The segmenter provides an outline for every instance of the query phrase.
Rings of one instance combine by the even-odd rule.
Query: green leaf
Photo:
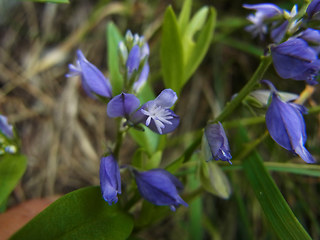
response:
[[[31,1],[36,2],[51,3],[63,3],[68,4],[69,2],[69,0],[22,0],[25,1]]]
[[[111,82],[113,95],[117,95],[121,93],[123,88],[123,84],[124,80],[122,75],[120,72],[119,60],[118,49],[118,45],[121,40],[122,40],[122,36],[117,28],[113,23],[109,23],[107,26],[107,51],[108,63],[108,67],[110,74],[110,80]]]
[[[162,155],[162,151],[158,151],[150,157],[148,155],[143,148],[140,148],[135,151],[132,162],[132,165],[142,170],[148,170],[156,168],[158,168],[161,162]]]
[[[162,31],[161,47],[160,50],[161,64],[164,81],[165,87],[173,89],[178,95],[180,92],[184,76],[183,71],[183,53],[181,36],[180,36],[176,18],[171,6],[169,6],[165,13]]]
[[[15,234],[11,238],[12,240],[19,239],[41,240],[43,239],[50,240],[63,239],[67,240],[74,239],[80,240],[93,239],[116,240],[127,239],[133,228],[133,220],[131,216],[123,212],[119,208],[119,204],[115,204],[110,206],[103,200],[99,187],[87,187],[72,192],[62,197],[56,201],[34,218]]]
[[[243,163],[244,169],[247,177],[253,189],[256,196],[257,197],[264,212],[271,225],[280,239],[297,239],[295,240],[311,239],[311,238],[300,223],[293,213],[276,185],[268,172],[264,166],[261,158],[255,150]]]
[[[148,128],[144,126],[143,125],[144,131],[140,131],[132,128],[129,129],[129,132],[132,138],[136,141],[139,146],[147,152],[149,156],[152,156],[156,151],[158,147],[159,143],[160,135],[155,133]]]
[[[179,14],[178,24],[180,31],[181,35],[183,35],[186,28],[187,28],[191,12],[192,2],[192,0],[185,0],[183,4],[183,6],[180,15]]]
[[[228,199],[230,197],[231,193],[231,187],[228,179],[225,174],[217,164],[217,163],[213,161],[207,162],[203,160],[201,160],[200,170],[199,173],[202,186],[206,191],[224,199]]]
[[[6,154],[0,158],[0,205],[2,205],[13,190],[23,175],[26,169],[27,163],[27,159],[22,155],[12,155]]]
[[[208,49],[212,39],[216,21],[216,13],[215,9],[211,7],[209,12],[209,16],[207,21],[204,26],[201,30],[199,34],[198,38],[195,44],[192,48],[188,58],[185,60],[187,61],[184,68],[185,72],[183,84],[185,84],[187,80],[188,80],[198,67],[203,59]]]

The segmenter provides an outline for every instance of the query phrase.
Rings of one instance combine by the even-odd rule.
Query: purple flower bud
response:
[[[140,105],[140,102],[138,98],[132,94],[122,93],[121,93],[110,100],[107,106],[107,114],[108,116],[113,118],[118,117],[124,117],[128,119],[131,114],[136,110],[137,110]]]
[[[177,208],[180,204],[187,207],[189,205],[179,196],[178,191],[183,189],[183,185],[177,178],[167,171],[162,169],[152,169],[152,170],[141,172],[134,170],[135,179],[140,193],[143,198],[152,203],[156,205],[163,206],[168,205],[173,212]]]
[[[164,134],[174,131],[179,124],[180,119],[170,108],[173,106],[177,99],[176,93],[171,89],[164,89],[158,96],[155,100],[150,101],[146,103],[134,114],[133,113],[132,121],[136,123],[142,122],[153,131],[160,134]]]
[[[290,151],[299,155],[305,162],[310,163],[314,163],[315,161],[311,154],[307,150],[304,146],[307,138],[306,136],[305,123],[302,114],[306,111],[302,106],[292,103],[288,103],[281,100],[276,91],[273,85],[268,81],[263,81],[272,87],[272,99],[269,107],[266,113],[266,125],[271,137],[281,146],[286,149]]]
[[[320,12],[320,0],[313,0],[309,5],[306,11],[307,15],[308,13],[308,18],[311,18],[316,14]]]
[[[94,97],[93,93],[104,97],[111,98],[112,96],[112,89],[109,80],[104,77],[104,76],[98,68],[92,64],[86,59],[80,49],[77,52],[77,66],[70,64],[69,65],[69,73],[65,75],[67,76],[65,77],[70,77],[78,75],[80,75],[82,80],[82,85],[87,94],[91,97]]]
[[[309,28],[301,32],[298,36],[300,38],[301,38],[307,42],[311,44],[318,45],[320,45],[320,31],[313,29]]]
[[[273,60],[273,64],[279,76],[285,79],[304,80],[309,84],[313,85],[317,83],[316,78],[320,69],[320,61],[318,60],[316,52],[303,40],[298,38],[294,38],[287,41],[276,46],[271,47],[271,53]]]
[[[142,70],[138,79],[134,84],[133,86],[133,90],[136,92],[140,92],[139,91],[144,84],[147,80],[148,76],[150,70],[148,62],[146,62]]]
[[[13,126],[8,123],[7,119],[8,118],[2,115],[0,115],[0,130],[6,137],[11,139],[12,137],[13,139]]]
[[[129,79],[130,77],[135,70],[136,72],[139,68],[140,62],[140,47],[138,45],[134,45],[136,46],[133,46],[130,52],[127,60],[126,65],[128,71]]]
[[[213,124],[206,126],[204,134],[205,134],[205,138],[207,141],[209,145],[211,151],[212,157],[212,159],[218,160],[227,161],[231,164],[232,164],[230,160],[232,157],[230,151],[229,143],[222,125],[219,121],[217,124]]]
[[[121,183],[120,172],[118,164],[115,158],[111,155],[109,155],[109,156],[101,158],[100,167],[100,186],[103,198],[111,206],[113,202],[117,203],[118,199],[117,194],[121,194]]]

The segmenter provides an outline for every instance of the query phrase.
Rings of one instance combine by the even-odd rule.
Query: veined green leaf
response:
[[[183,6],[180,15],[179,14],[178,25],[180,30],[180,34],[183,35],[188,25],[188,24],[190,17],[192,4],[192,0],[185,0],[183,4]]]
[[[68,4],[69,2],[69,0],[22,0],[25,1],[31,1],[36,2],[51,3],[63,3]]]
[[[265,168],[260,157],[257,152],[253,152],[249,157],[244,160],[243,164],[246,175],[253,189],[256,196],[257,197],[264,212],[271,225],[280,239],[293,239],[297,240],[308,239],[312,239],[308,234],[295,216],[285,200],[268,172]]]
[[[220,168],[216,162],[212,161],[207,162],[202,159],[201,160],[199,173],[202,186],[206,191],[224,199],[228,199],[230,197],[231,193],[231,187],[228,179],[225,174]]]
[[[127,239],[133,228],[133,220],[131,216],[123,212],[119,209],[119,205],[114,205],[110,206],[103,200],[99,187],[87,187],[70,193],[62,197],[56,201],[34,218],[10,238],[13,240],[17,239],[48,240],[56,240],[71,239],[84,240],[88,239],[121,240]]]
[[[160,50],[161,64],[165,87],[173,89],[178,95],[181,90],[181,88],[184,76],[183,71],[183,54],[182,43],[179,29],[178,28],[177,20],[171,6],[169,6],[165,13],[162,31],[161,47]]]
[[[107,51],[108,63],[108,67],[110,74],[110,83],[111,81],[113,95],[117,95],[121,93],[123,88],[123,82],[124,80],[122,75],[120,72],[119,60],[118,49],[118,45],[121,40],[122,40],[122,36],[117,28],[113,23],[109,23],[107,26],[107,32],[106,30],[107,38]]]
[[[13,190],[23,175],[26,169],[27,164],[27,160],[25,156],[21,155],[12,155],[7,154],[5,155],[0,157],[0,204],[1,206]]]
[[[216,21],[216,13],[215,9],[211,7],[209,12],[209,16],[207,21],[201,30],[195,44],[192,48],[190,52],[189,57],[185,60],[187,61],[184,67],[185,71],[184,80],[182,85],[184,85],[186,82],[191,76],[195,71],[200,64],[204,57],[208,49],[211,42]]]

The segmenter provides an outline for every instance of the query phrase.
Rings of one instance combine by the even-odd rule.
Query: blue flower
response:
[[[247,19],[254,24],[247,27],[246,28],[247,31],[251,32],[254,37],[258,35],[260,36],[260,39],[263,39],[266,34],[267,34],[268,30],[267,23],[266,25],[266,20],[270,19],[274,17],[282,15],[283,11],[277,6],[273,4],[252,4],[254,5],[248,4],[244,4],[243,7],[247,9],[256,10],[256,14],[250,14]]]
[[[303,40],[299,38],[294,38],[275,46],[271,46],[271,53],[275,69],[279,75],[281,77],[285,79],[304,80],[309,84],[313,85],[317,83],[316,78],[320,69],[320,61],[318,60],[316,52]]]
[[[298,37],[304,40],[310,44],[318,46],[320,45],[320,31],[313,29],[309,28],[303,31],[299,34],[298,33]]]
[[[212,156],[210,160],[214,159],[217,160],[227,161],[231,164],[232,164],[230,160],[232,157],[230,151],[229,143],[222,125],[219,121],[217,124],[211,124],[206,127],[204,132],[205,138],[204,138],[207,142],[209,146],[211,152],[211,156]]]
[[[134,170],[133,171],[138,188],[140,193],[143,198],[152,203],[159,206],[163,206],[168,205],[173,212],[176,208],[180,205],[188,206],[188,204],[179,196],[178,191],[183,189],[182,183],[174,176],[167,171],[162,169],[152,169],[152,170],[141,172]]]
[[[140,105],[140,102],[138,98],[132,94],[122,93],[121,94],[116,96],[110,100],[107,106],[107,114],[108,116],[113,118],[118,117],[124,117],[128,119],[130,119],[130,115],[138,109]]]
[[[304,146],[307,138],[306,133],[304,120],[302,114],[305,113],[305,109],[303,106],[292,103],[282,101],[273,85],[268,81],[262,81],[266,83],[271,87],[271,102],[268,109],[266,113],[266,122],[267,128],[271,137],[281,146],[286,149],[300,156],[305,162],[310,163],[314,163],[315,161],[311,154],[307,150]]]
[[[139,108],[140,101],[137,97],[132,94],[122,93],[118,95],[111,99],[107,106],[107,113],[109,117],[123,117],[127,119],[131,125],[136,125],[142,123],[148,127],[153,131],[159,134],[165,134],[173,131],[179,124],[180,118],[169,108],[173,106],[177,99],[177,95],[173,90],[169,89],[164,89],[155,100],[149,101]]]
[[[100,186],[103,198],[111,206],[113,202],[117,203],[118,199],[117,194],[121,194],[121,181],[119,167],[117,162],[113,155],[109,155],[109,156],[101,158],[100,167]]]
[[[133,115],[132,122],[142,122],[153,131],[160,134],[166,134],[175,130],[179,124],[180,120],[179,116],[176,115],[170,108],[173,106],[177,99],[176,93],[171,89],[165,89],[159,94],[155,100],[149,101],[146,103],[135,113]]]
[[[65,77],[81,76],[82,81],[82,85],[84,89],[89,96],[94,98],[94,94],[96,94],[107,98],[111,98],[112,96],[112,88],[108,79],[104,77],[104,76],[99,69],[87,60],[81,51],[82,50],[78,50],[77,53],[77,58],[76,67],[75,65],[69,64],[69,73],[65,75],[67,76]]]
[[[12,137],[13,139],[13,126],[8,123],[7,119],[8,118],[2,115],[0,115],[0,130],[6,137],[11,139]]]
[[[309,5],[306,11],[306,12],[308,16],[308,18],[312,18],[314,17],[318,19],[319,18],[320,6],[320,0],[313,0]]]

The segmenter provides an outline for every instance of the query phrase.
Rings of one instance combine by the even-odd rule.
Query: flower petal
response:
[[[134,95],[132,94],[122,93],[118,95],[111,99],[107,106],[107,114],[108,116],[113,118],[118,117],[124,117],[129,118],[130,115],[136,110],[137,110],[140,105],[140,102],[138,98]]]
[[[0,115],[0,130],[5,136],[9,138],[13,138],[13,126],[8,123],[7,117],[6,117],[2,115]]]
[[[164,108],[171,108],[174,104],[178,98],[175,92],[171,89],[164,89],[157,97],[154,101],[155,104]]]

